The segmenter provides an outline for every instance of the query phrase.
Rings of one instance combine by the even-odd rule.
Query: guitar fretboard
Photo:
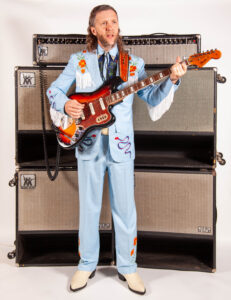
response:
[[[170,69],[166,69],[162,71],[157,73],[138,82],[128,87],[114,93],[104,98],[106,101],[108,105],[113,105],[117,103],[122,101],[125,97],[131,94],[135,93],[140,90],[152,84],[169,76],[171,72],[171,70]],[[188,64],[188,61],[187,60],[183,61],[187,64]]]

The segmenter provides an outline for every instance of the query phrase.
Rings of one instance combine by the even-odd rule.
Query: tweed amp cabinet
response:
[[[143,58],[146,64],[151,64],[166,65],[173,64],[178,55],[182,57],[186,56],[187,57],[195,53],[201,52],[201,36],[198,34],[186,34],[182,35],[170,34],[150,34],[152,35],[128,36],[122,36],[124,47],[129,53]],[[60,34],[56,35],[42,34],[35,34],[33,37],[33,65],[63,65],[67,64],[71,54],[86,49],[86,35],[80,34],[64,35]]]

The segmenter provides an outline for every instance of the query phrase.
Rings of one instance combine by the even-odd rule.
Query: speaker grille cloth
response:
[[[139,231],[147,231],[192,234],[206,234],[213,235],[213,176],[208,174],[167,173],[135,172],[135,196],[137,211],[137,225]]]
[[[154,122],[150,119],[145,101],[143,101],[135,94],[133,109],[134,113],[134,129],[137,131],[172,131],[195,132],[214,132],[214,105],[215,101],[214,86],[214,69],[202,69],[200,70],[188,70],[186,74],[183,78],[179,88],[175,93],[173,102],[169,110],[158,120]],[[160,70],[155,69],[146,71],[149,77]]]
[[[189,44],[185,45],[147,45],[141,46],[143,45],[127,46],[125,44],[125,50],[126,50],[131,54],[135,55],[144,59],[146,65],[147,64],[172,64],[175,62],[176,58],[178,55],[183,58],[184,56],[187,57],[195,53],[197,53],[197,45],[195,44]]]
[[[45,171],[20,171],[19,174],[18,199],[18,231],[43,230],[78,230],[79,222],[79,212],[78,189],[77,171],[60,171],[57,179],[53,182],[49,180]],[[101,214],[100,221],[100,229],[111,230],[111,213],[109,199],[108,183],[107,176],[105,176],[105,181]],[[31,174],[36,174],[36,185],[34,189],[21,188],[21,182],[19,181],[25,182],[25,178]]]
[[[184,57],[188,57],[193,54],[197,52],[197,44],[185,44],[183,45],[128,45],[130,46],[124,45],[124,47],[129,53],[143,58],[146,64],[173,64],[177,56]],[[70,58],[71,54],[75,53],[82,50],[86,49],[86,44],[57,44],[43,44],[47,49],[46,56],[40,56],[37,54],[38,63],[55,64],[55,63],[60,64],[67,63]],[[39,52],[37,45],[37,53]]]

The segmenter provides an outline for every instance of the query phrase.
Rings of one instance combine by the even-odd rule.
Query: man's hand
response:
[[[187,66],[184,62],[180,64],[181,60],[179,56],[176,58],[176,62],[171,68],[171,72],[170,77],[171,81],[175,84],[179,79],[181,77],[185,74],[187,70]]]
[[[81,115],[84,107],[85,105],[80,103],[76,100],[70,100],[65,103],[65,108],[64,106],[65,111],[70,117],[78,119]]]

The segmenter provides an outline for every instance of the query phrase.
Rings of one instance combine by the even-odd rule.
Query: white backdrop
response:
[[[15,170],[15,108],[14,85],[14,66],[32,66],[32,34],[79,33],[86,34],[89,14],[92,8],[97,5],[105,3],[113,5],[119,14],[120,27],[122,35],[129,35],[150,34],[156,32],[163,32],[171,34],[186,34],[197,33],[202,35],[202,50],[217,48],[223,53],[222,58],[217,61],[213,60],[206,65],[210,67],[217,67],[219,73],[227,78],[226,85],[218,84],[217,150],[223,153],[227,162],[225,166],[217,165],[217,206],[218,210],[217,233],[217,243],[231,242],[230,233],[231,217],[230,219],[231,203],[230,199],[231,185],[230,179],[231,161],[230,114],[231,110],[230,91],[230,84],[231,78],[230,73],[231,65],[230,52],[231,0],[199,0],[189,1],[177,0],[173,1],[169,0],[142,0],[113,1],[61,0],[0,0],[0,59],[1,107],[0,130],[1,141],[0,154],[0,238],[12,244],[15,239],[15,189],[8,186],[9,180],[13,177]]]

